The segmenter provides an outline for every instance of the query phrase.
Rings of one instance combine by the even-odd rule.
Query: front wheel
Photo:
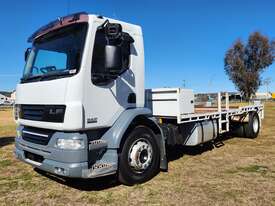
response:
[[[119,155],[119,181],[126,185],[132,185],[145,182],[153,177],[158,172],[159,168],[159,163],[160,153],[158,145],[156,141],[155,135],[152,130],[144,126],[138,126],[131,131],[126,140]]]

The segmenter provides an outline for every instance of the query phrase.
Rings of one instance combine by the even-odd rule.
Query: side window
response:
[[[92,82],[96,85],[105,85],[109,83],[115,79],[121,74],[128,69],[129,69],[130,63],[130,53],[131,43],[127,38],[126,40],[122,37],[123,38],[112,39],[107,36],[104,29],[100,28],[99,28],[96,33],[93,51],[92,64],[91,72],[92,74]],[[105,67],[105,49],[106,45],[118,46],[121,51],[121,57],[122,67],[120,70],[119,74],[112,74],[112,72],[109,72]],[[124,35],[129,36],[129,34],[122,32],[122,36]]]

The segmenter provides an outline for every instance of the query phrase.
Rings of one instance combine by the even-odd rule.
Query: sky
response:
[[[251,32],[258,31],[275,41],[275,0],[171,0],[167,1],[161,0],[141,0],[137,1],[121,0],[46,0],[41,1],[29,0],[0,0],[0,17],[1,21],[0,34],[0,90],[13,90],[22,75],[24,66],[24,50],[31,46],[26,40],[36,29],[61,16],[76,12],[85,11],[89,13],[98,14],[108,17],[117,19],[142,26],[143,30],[145,49],[145,88],[168,87],[184,87],[192,89],[197,93],[202,92],[235,91],[233,83],[229,80],[224,71],[224,54],[238,38],[245,42]],[[275,63],[262,74],[262,78],[272,78],[269,90],[275,92]],[[266,91],[266,87],[261,86],[259,91]]]

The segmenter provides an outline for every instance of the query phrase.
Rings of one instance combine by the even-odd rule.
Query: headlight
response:
[[[61,149],[76,150],[80,149],[84,149],[85,145],[84,147],[84,140],[82,139],[57,139],[56,146],[57,148]]]

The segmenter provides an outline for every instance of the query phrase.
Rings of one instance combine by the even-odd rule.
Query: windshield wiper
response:
[[[21,81],[26,82],[30,80],[34,80],[38,79],[38,81],[44,80],[50,77],[58,77],[66,75],[71,74],[70,71],[71,70],[65,70],[61,71],[54,71],[44,74],[37,75],[33,76],[25,77],[21,78]]]
[[[44,80],[50,77],[58,77],[63,76],[71,73],[69,71],[71,70],[64,70],[62,71],[53,71],[45,74],[41,76],[40,81],[43,80]]]
[[[29,76],[23,77],[22,76],[21,81],[25,82],[29,80],[32,80],[41,78],[43,75],[37,75],[33,76]]]

